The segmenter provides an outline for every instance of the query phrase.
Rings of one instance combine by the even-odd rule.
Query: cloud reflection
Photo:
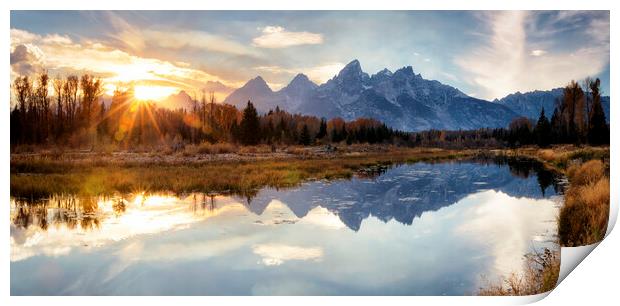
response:
[[[262,257],[262,263],[268,266],[275,266],[280,265],[287,261],[296,260],[302,260],[306,261],[310,260],[319,261],[323,258],[323,250],[318,247],[303,247],[279,244],[262,244],[253,246],[253,253]]]

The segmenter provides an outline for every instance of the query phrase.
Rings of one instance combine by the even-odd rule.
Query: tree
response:
[[[524,117],[518,117],[511,122],[509,126],[509,142],[514,145],[517,146],[523,145],[531,143],[532,124],[528,118]]]
[[[560,109],[563,128],[563,133],[566,138],[564,141],[582,143],[587,133],[587,129],[585,123],[585,119],[586,115],[585,110],[585,95],[581,87],[575,81],[571,81],[568,86],[564,88],[562,104],[560,105]]]
[[[550,144],[551,140],[551,125],[549,121],[545,115],[544,108],[542,110],[536,126],[534,130],[534,134],[536,139],[536,141],[539,147],[546,147]]]
[[[247,105],[243,112],[243,116],[240,125],[240,140],[242,144],[249,145],[254,145],[258,144],[260,137],[259,128],[260,130],[260,125],[258,115],[256,110],[252,103],[248,101]]]
[[[606,118],[602,106],[600,96],[600,80],[597,78],[596,80],[590,83],[590,87],[592,94],[592,104],[589,116],[588,139],[589,143],[594,145],[598,145],[605,144],[609,143],[609,131],[608,127],[606,123]]]
[[[307,124],[304,124],[302,128],[301,135],[300,133],[299,140],[300,144],[307,146],[311,144],[311,137],[308,128]]]
[[[319,131],[316,136],[316,139],[323,139],[326,135],[327,137],[327,123],[325,119],[326,118],[321,118],[320,124]]]

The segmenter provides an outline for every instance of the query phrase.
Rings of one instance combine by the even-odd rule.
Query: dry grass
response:
[[[512,273],[508,278],[503,278],[499,281],[495,283],[487,282],[484,287],[479,289],[478,295],[489,296],[504,296],[513,295],[518,296],[540,294],[551,290],[555,288],[559,276],[560,266],[560,258],[558,252],[554,252],[546,248],[542,253],[538,253],[534,252],[527,255],[523,273]]]
[[[578,164],[574,164],[569,167],[566,173],[571,183],[577,186],[581,186],[590,184],[598,181],[605,176],[605,165],[599,160],[591,160],[581,165]]]
[[[229,143],[219,143],[211,144],[207,142],[200,144],[197,148],[197,153],[202,154],[217,154],[236,153],[239,149],[236,145]]]
[[[250,146],[244,146],[240,148],[239,147],[238,153],[241,154],[263,154],[272,153],[275,147],[269,146],[271,145],[261,144],[262,145]]]
[[[97,195],[139,191],[208,192],[251,194],[261,187],[287,187],[294,186],[306,180],[348,178],[352,176],[357,170],[374,165],[461,158],[474,155],[476,151],[427,151],[412,149],[385,154],[373,153],[354,155],[345,154],[328,158],[292,158],[284,160],[272,159],[245,161],[233,161],[173,163],[140,163],[108,164],[96,161],[75,163],[65,161],[41,160],[11,161],[11,196],[35,198],[47,197],[54,194],[70,194]]]
[[[609,215],[610,198],[609,187],[609,147],[578,147],[568,145],[564,146],[557,146],[550,149],[524,148],[513,150],[503,150],[498,154],[513,156],[523,156],[536,159],[544,163],[548,167],[565,173],[569,181],[569,185],[565,193],[565,202],[560,211],[560,215],[558,219],[559,239],[562,246],[583,246],[601,241],[605,237]]]
[[[565,202],[560,212],[559,221],[559,231],[560,243],[564,246],[579,246],[591,244],[601,241],[604,237],[607,229],[607,225],[609,217],[610,195],[610,187],[609,180],[606,173],[606,167],[601,161],[593,160],[580,165],[573,165],[568,169],[567,174],[569,179],[570,185],[565,195]]]

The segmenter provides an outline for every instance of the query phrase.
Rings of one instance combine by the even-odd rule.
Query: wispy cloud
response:
[[[488,99],[500,98],[510,93],[518,91],[529,91],[537,89],[545,89],[562,86],[572,79],[577,80],[600,73],[609,64],[609,21],[600,18],[588,19],[593,21],[586,24],[583,34],[588,36],[588,43],[580,47],[559,47],[554,50],[544,50],[529,45],[528,36],[548,33],[544,37],[553,42],[552,31],[558,28],[554,23],[551,29],[535,27],[531,24],[536,22],[536,16],[524,11],[491,12],[484,15],[487,25],[490,29],[490,34],[486,36],[487,43],[463,55],[456,58],[456,62],[464,72],[465,77],[473,86],[479,88],[479,96]],[[557,18],[579,18],[579,13],[563,14]],[[538,33],[529,33],[528,29],[537,29]]]
[[[258,47],[265,48],[284,48],[293,46],[313,44],[323,44],[323,35],[321,34],[302,31],[303,32],[295,32],[289,31],[282,27],[278,26],[267,26],[262,29],[262,35],[253,39],[253,44]]]
[[[217,52],[241,55],[246,55],[255,53],[253,50],[242,44],[226,38],[203,31],[166,31],[146,30],[141,32],[144,40],[145,40],[150,44],[164,48],[179,49],[189,47]]]

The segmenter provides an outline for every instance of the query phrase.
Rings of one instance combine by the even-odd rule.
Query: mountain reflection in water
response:
[[[519,269],[521,256],[532,247],[532,241],[539,242],[535,247],[554,247],[556,200],[552,201],[562,190],[559,178],[530,163],[476,161],[472,162],[420,163],[395,167],[348,180],[307,182],[295,188],[281,189],[266,188],[249,197],[208,194],[137,194],[102,197],[57,196],[37,202],[11,198],[11,291],[16,294],[436,294],[462,294],[474,287],[480,274],[498,275]],[[145,288],[121,287],[108,283],[149,262],[174,262],[179,265],[189,261],[210,261],[210,268],[225,274],[239,284],[213,291],[209,288],[178,288],[169,292],[146,280]],[[458,268],[459,282],[432,287],[433,277],[429,275],[428,284],[420,280],[411,284],[414,288],[400,285],[388,290],[379,276],[402,269],[401,265],[416,267],[439,255],[432,252],[434,242],[438,251],[445,252],[445,247],[462,248],[464,259],[470,263]],[[326,289],[324,282],[340,283],[350,270],[335,269],[342,275],[304,277],[307,266],[291,265],[296,262],[327,267],[343,264],[343,258],[356,255],[357,259],[347,259],[347,265],[363,274],[370,257],[383,256],[367,248],[390,252],[400,258],[410,251],[402,248],[416,239],[428,239],[415,256],[388,264],[387,270],[366,271],[376,284],[350,284],[335,292]],[[84,285],[68,284],[67,273],[77,277],[80,272],[65,268],[55,276],[45,274],[43,278],[63,279],[46,287],[32,280],[22,280],[20,270],[31,271],[35,267],[52,262],[62,267],[64,258],[85,261],[85,256],[101,257],[99,269],[106,270],[105,277]],[[294,288],[244,284],[230,269],[236,265],[221,258],[221,254],[233,252],[247,269],[248,258],[260,258],[253,263],[276,269],[292,268],[279,276],[299,277]],[[492,258],[490,266],[482,260],[473,264],[468,254]],[[466,237],[469,244],[448,241],[457,236]],[[151,267],[141,272],[151,274],[164,273]],[[416,277],[402,273],[403,280]],[[254,271],[258,278],[267,271]],[[362,249],[369,254],[363,256],[359,254]],[[156,276],[167,278],[165,273]],[[202,236],[199,242],[193,238]],[[289,228],[283,233],[282,226]]]

